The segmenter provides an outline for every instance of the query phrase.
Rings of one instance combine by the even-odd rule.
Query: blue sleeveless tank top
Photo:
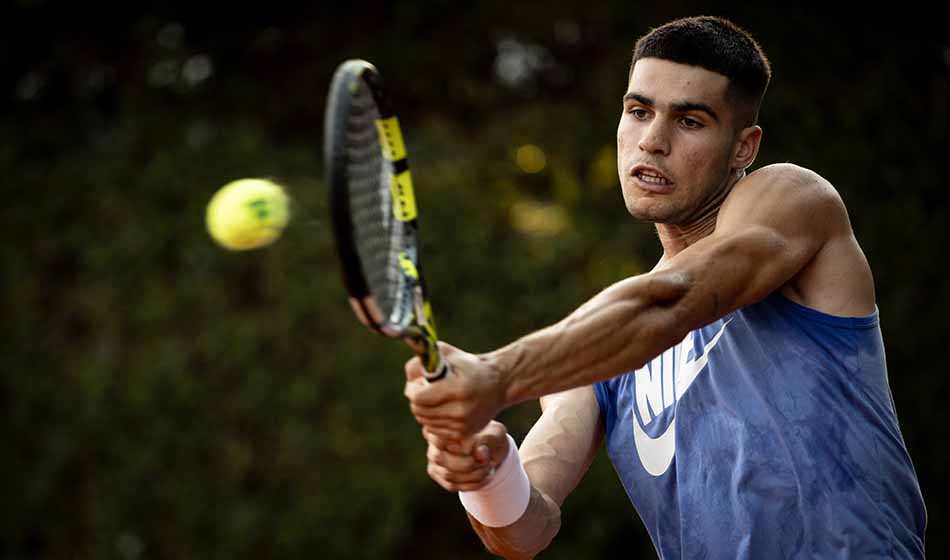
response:
[[[924,554],[925,508],[912,463],[904,444],[888,383],[884,349],[877,314],[858,318],[835,317],[794,303],[777,293],[688,334],[682,341],[636,371],[594,385],[605,426],[608,453],[661,558],[772,558],[921,558]]]

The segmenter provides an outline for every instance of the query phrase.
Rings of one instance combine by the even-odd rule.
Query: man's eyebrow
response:
[[[719,121],[718,115],[716,113],[709,105],[703,103],[691,102],[681,102],[679,103],[674,103],[670,106],[674,112],[683,113],[693,111],[698,111],[707,113],[714,121]]]
[[[644,105],[651,107],[655,104],[652,99],[640,94],[633,92],[629,92],[624,95],[623,100],[625,102],[629,100],[634,100]]]
[[[713,108],[705,103],[684,101],[671,104],[671,111],[678,113],[684,113],[694,111],[705,112],[715,121],[719,121],[718,115]],[[632,100],[648,107],[654,107],[655,103],[653,99],[635,92],[629,92],[624,95],[623,100],[625,102]]]

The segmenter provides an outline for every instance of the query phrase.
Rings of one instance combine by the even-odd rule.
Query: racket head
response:
[[[376,68],[366,60],[344,61],[335,72],[327,100],[325,125],[324,154],[333,230],[345,285],[355,314],[369,328],[385,336],[404,339],[422,359],[426,370],[434,375],[444,374],[444,366],[436,346],[437,334],[419,263],[417,211],[405,145],[388,93]]]

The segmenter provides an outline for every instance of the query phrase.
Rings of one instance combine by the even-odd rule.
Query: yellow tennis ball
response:
[[[273,242],[280,236],[290,217],[289,198],[280,185],[265,179],[241,179],[228,183],[216,192],[207,206],[206,217],[208,231],[214,240],[223,247],[230,250],[248,250],[265,246]]]

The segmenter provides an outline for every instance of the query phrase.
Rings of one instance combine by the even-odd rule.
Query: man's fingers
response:
[[[468,442],[445,437],[434,432],[427,426],[423,426],[422,431],[423,438],[430,444],[436,447],[458,455],[465,455],[465,446]]]
[[[492,471],[491,467],[484,467],[469,473],[456,473],[440,465],[429,463],[427,467],[427,472],[432,479],[440,483],[444,488],[456,491],[476,489],[482,487],[488,482],[488,478]],[[448,483],[452,488],[447,487],[444,483]]]
[[[414,417],[418,423],[431,429],[433,433],[444,438],[457,441],[469,440],[472,439],[472,434],[478,431],[478,427],[473,427],[462,420],[455,420],[447,418],[437,418],[421,416]]]
[[[435,426],[431,425],[427,426],[432,434],[450,442],[454,442],[459,446],[457,449],[464,453],[462,446],[465,439],[462,431],[458,429]],[[445,448],[447,449],[449,444],[446,444]]]
[[[508,453],[509,442],[505,425],[492,419],[485,428],[474,437],[474,442],[477,451],[481,454],[480,459],[485,461],[489,461],[492,465],[497,466],[504,460]]]
[[[466,422],[471,420],[473,404],[458,400],[448,400],[441,404],[433,406],[421,404],[414,401],[410,401],[410,409],[415,417],[419,419],[432,420],[448,419],[459,422]],[[410,388],[408,383],[407,391],[416,392],[419,390],[414,387]],[[484,428],[484,425],[479,425],[478,429]]]
[[[452,452],[457,452],[453,449],[450,449],[450,446],[457,446],[457,443],[433,432],[429,426],[423,425],[421,431],[423,438],[426,442],[439,448],[448,450]]]
[[[461,433],[468,432],[467,417],[463,414],[464,407],[456,403],[449,403],[442,406],[430,408],[431,407],[421,407],[414,404],[410,405],[410,410],[418,422],[423,425],[428,426],[454,429]]]
[[[450,365],[450,374],[436,383],[429,383],[413,386],[410,392],[408,383],[405,395],[414,405],[430,407],[439,405],[451,400],[463,399],[469,396],[459,370],[453,363],[453,356],[457,357],[464,353],[452,346],[440,341],[438,345],[443,358]],[[407,362],[405,368],[408,381],[413,381],[424,376],[424,369],[420,359],[416,357]]]
[[[454,398],[455,394],[451,385],[451,380],[447,377],[435,383],[422,382],[420,379],[422,373],[416,371],[416,367],[411,367],[412,359],[406,366],[407,374],[407,381],[404,392],[404,396],[409,400],[413,406],[426,407],[435,407],[444,403]],[[409,379],[410,374],[414,376],[418,374],[420,376]],[[422,369],[421,362],[418,367]]]
[[[463,421],[443,416],[429,416],[417,414],[413,411],[415,418],[420,425],[427,426],[436,429],[451,430],[461,434],[464,432],[465,424]],[[461,439],[459,438],[450,438],[453,439]]]
[[[411,382],[424,377],[425,370],[419,357],[414,357],[406,362],[405,367],[406,379]]]
[[[460,434],[465,431],[465,425],[464,421],[448,417],[419,415],[414,413],[415,418],[420,425],[444,429],[454,430]]]
[[[427,450],[427,458],[430,463],[434,463],[443,467],[455,473],[462,474],[474,472],[492,466],[485,460],[479,460],[477,457],[477,452],[461,453],[454,453],[445,449],[440,448],[430,444]]]
[[[491,462],[491,451],[489,446],[483,444],[481,445],[477,445],[474,452],[474,459],[480,463]]]
[[[457,433],[448,433],[429,425],[422,426],[423,438],[428,442],[427,455],[427,474],[443,488],[453,492],[478,490],[486,485],[490,480],[495,468],[507,457],[509,443],[507,428],[500,422],[490,421],[483,429],[473,436],[459,441]]]
[[[439,477],[439,475],[433,472],[428,472],[429,477],[444,489],[450,492],[463,492],[474,491],[482,488],[489,482],[487,477],[481,481],[469,483],[456,483],[445,480]]]

